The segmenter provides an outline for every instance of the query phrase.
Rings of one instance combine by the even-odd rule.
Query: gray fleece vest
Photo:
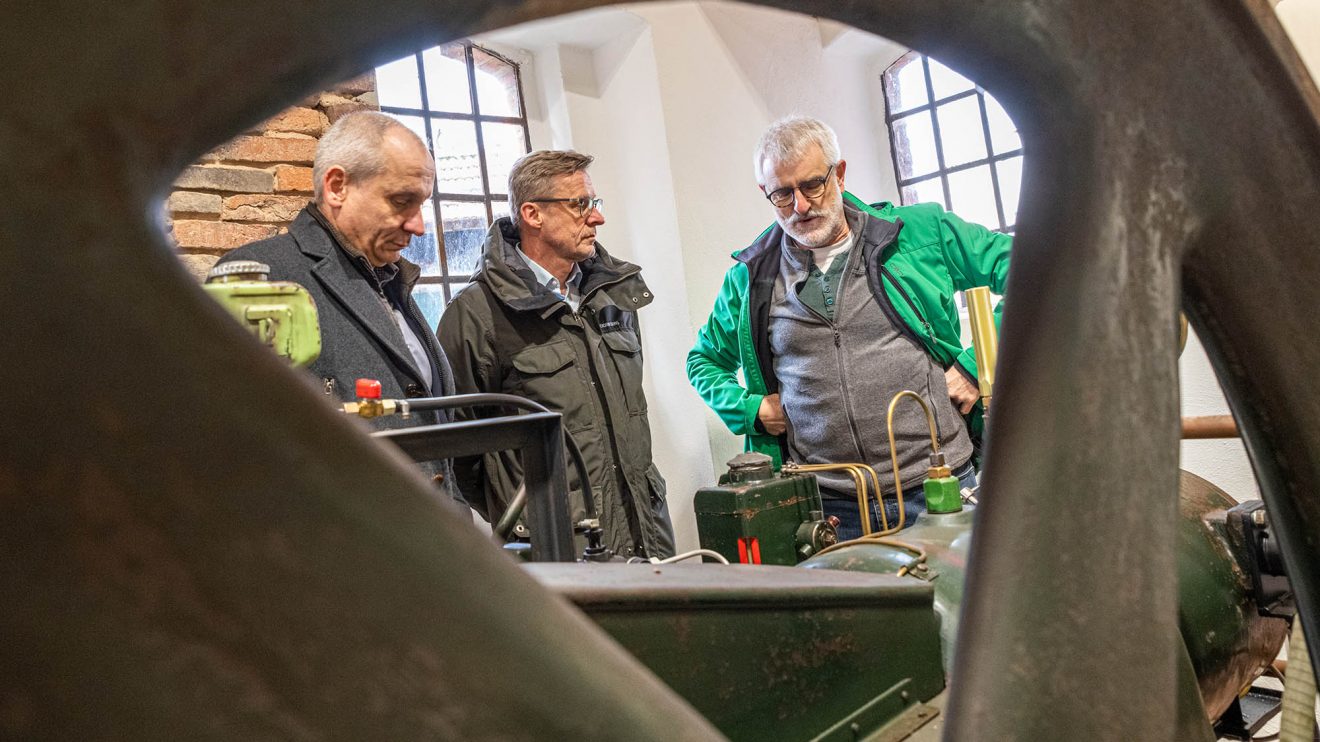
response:
[[[910,388],[930,402],[937,421],[937,434],[948,465],[956,468],[969,460],[973,450],[964,423],[948,397],[943,369],[913,340],[899,333],[868,287],[859,240],[846,255],[847,264],[835,298],[833,322],[803,303],[798,294],[807,280],[811,257],[807,250],[795,247],[786,236],[770,310],[769,337],[788,427],[789,456],[798,463],[865,463],[875,468],[885,493],[893,492],[893,479],[886,424],[888,403],[896,392]],[[905,492],[916,491],[925,475],[929,459],[929,426],[920,406],[905,399],[895,412],[895,435]],[[845,473],[818,473],[823,496],[855,498],[853,480]],[[850,225],[855,236],[862,234],[861,225]]]

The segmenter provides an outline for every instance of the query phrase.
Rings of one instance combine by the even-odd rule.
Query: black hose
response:
[[[423,411],[492,406],[509,407],[535,412],[551,413],[550,409],[532,400],[515,395],[495,393],[475,393],[441,397],[433,397],[399,401],[407,404],[410,411]],[[564,443],[569,453],[583,489],[584,503],[587,517],[594,520],[598,518],[587,467],[578,446],[570,433],[563,428]],[[498,537],[506,539],[520,516],[526,504],[526,491],[525,486],[509,505],[493,529]]]

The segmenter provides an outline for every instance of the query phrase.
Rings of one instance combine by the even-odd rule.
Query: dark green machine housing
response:
[[[823,519],[821,498],[816,477],[810,474],[775,474],[770,457],[757,453],[743,453],[729,461],[729,471],[720,477],[718,486],[702,488],[695,495],[694,505],[701,547],[718,552],[731,562],[792,566],[838,541],[834,528]]]
[[[835,742],[885,738],[898,719],[915,728],[937,717],[938,711],[930,702],[945,689],[937,613],[933,608],[933,587],[927,582],[897,576],[773,566],[679,564],[659,565],[535,563],[526,567],[539,582],[572,602],[732,740],[789,740]]]

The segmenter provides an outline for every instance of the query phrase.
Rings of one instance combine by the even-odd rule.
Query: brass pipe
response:
[[[1236,438],[1240,436],[1235,420],[1231,415],[1210,415],[1212,416],[1182,417],[1181,439],[1223,439]]]
[[[883,503],[883,492],[879,480],[878,474],[874,468],[865,464],[857,464],[861,469],[869,475],[875,495],[875,499],[880,510],[880,517],[882,530],[875,535],[884,536],[901,531],[905,521],[905,513],[904,504],[901,498],[897,500],[898,510],[898,520],[892,527],[889,525]]]
[[[927,418],[931,442],[932,454],[940,453],[934,418],[929,406],[923,398],[915,392],[908,390],[903,390],[893,396],[888,407],[887,418],[887,429],[891,455],[891,463],[895,481],[896,496],[899,510],[899,522],[898,526],[900,530],[905,522],[905,508],[902,488],[900,467],[898,462],[893,423],[894,412],[898,403],[905,397],[909,397],[917,401],[925,413]]]
[[[864,535],[871,535],[873,531],[870,525],[869,492],[863,473],[868,469],[872,480],[875,483],[878,501],[880,494],[878,478],[873,468],[865,465],[848,463],[836,464],[797,464],[789,461],[783,467],[785,471],[796,472],[845,471],[853,478],[857,498],[862,530]],[[887,518],[882,506],[879,513],[882,526],[882,533],[890,533]]]
[[[978,386],[984,409],[988,413],[992,396],[998,352],[998,336],[995,324],[990,290],[985,287],[976,287],[964,291],[968,306],[972,338],[977,366]]]

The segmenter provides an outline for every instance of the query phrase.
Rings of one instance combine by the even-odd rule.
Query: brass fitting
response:
[[[381,417],[395,414],[398,408],[396,400],[363,399],[356,402],[349,402],[343,403],[343,412],[365,418]]]

